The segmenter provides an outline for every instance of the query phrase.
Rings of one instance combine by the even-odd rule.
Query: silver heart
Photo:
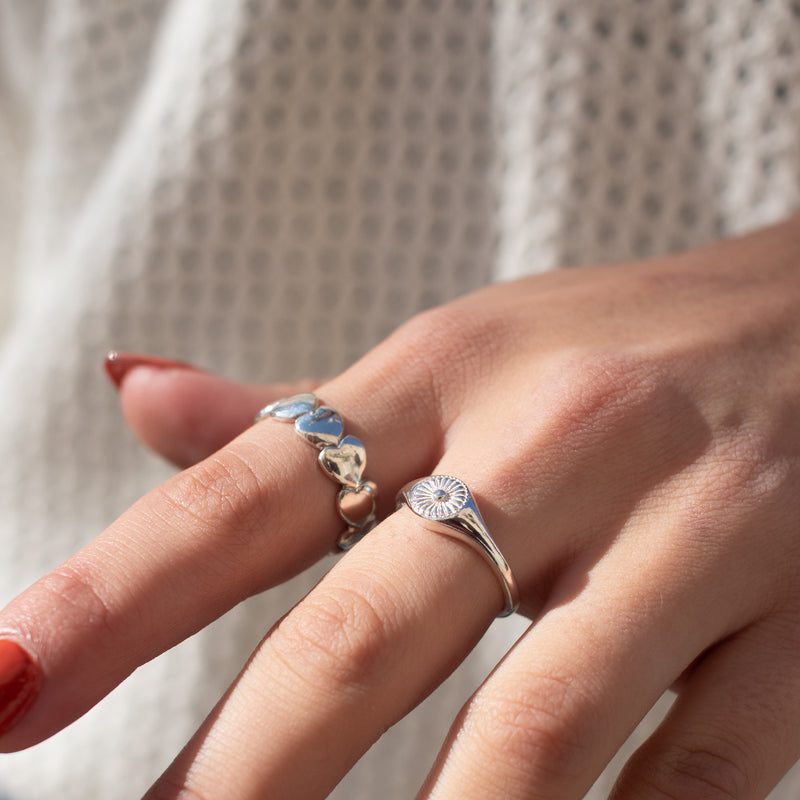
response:
[[[303,415],[295,420],[295,430],[314,446],[321,447],[336,446],[343,432],[343,424],[341,416],[332,408],[325,406],[321,406],[314,411]]]
[[[272,417],[284,420],[293,420],[300,416],[311,412],[316,408],[317,402],[316,396],[312,393],[303,393],[278,400],[268,405],[259,412],[255,420],[258,421],[266,417]]]
[[[366,461],[366,454],[364,446],[354,436],[345,436],[337,447],[327,447],[319,453],[319,463],[328,475],[341,484],[357,488],[361,482],[361,477]]]
[[[368,481],[355,488],[346,485],[339,493],[338,504],[340,516],[350,527],[361,528],[374,516],[376,507],[375,498],[376,485]]]

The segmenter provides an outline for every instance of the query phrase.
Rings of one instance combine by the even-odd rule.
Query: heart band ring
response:
[[[480,554],[489,564],[499,579],[505,598],[505,609],[498,615],[502,617],[513,614],[519,606],[519,590],[509,565],[489,533],[470,490],[461,479],[446,475],[434,475],[413,481],[402,488],[397,496],[397,508],[406,505],[420,517],[434,524],[440,532],[466,543]]]
[[[304,393],[276,401],[263,408],[256,416],[254,422],[269,418],[293,423],[296,431],[304,440],[319,450],[318,461],[324,473],[341,487],[337,497],[337,511],[347,527],[337,540],[337,549],[348,550],[376,525],[376,487],[374,483],[363,478],[366,461],[365,448],[359,440],[352,436],[343,436],[343,419],[333,408],[319,404],[318,398],[312,393]]]

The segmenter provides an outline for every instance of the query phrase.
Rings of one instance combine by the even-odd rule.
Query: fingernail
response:
[[[0,735],[4,734],[21,718],[31,705],[37,694],[39,671],[32,658],[15,642],[7,640],[0,640]]]
[[[120,387],[125,377],[133,368],[143,366],[159,369],[195,369],[190,365],[183,362],[148,355],[115,351],[111,350],[107,355],[105,361],[105,370],[109,378],[116,387]]]

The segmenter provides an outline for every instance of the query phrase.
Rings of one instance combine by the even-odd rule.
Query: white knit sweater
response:
[[[111,347],[183,358],[232,377],[264,381],[337,373],[415,312],[496,279],[588,262],[636,258],[680,249],[777,220],[800,202],[800,3],[784,0],[285,0],[0,0],[0,248],[2,309],[8,309],[0,351],[0,601],[9,598],[96,535],[132,501],[170,473],[125,430],[114,393],[101,373],[102,355]],[[138,797],[179,750],[272,622],[318,578],[327,565],[244,604],[202,633],[143,668],[70,730],[25,753],[0,757],[0,797],[16,800],[121,800]],[[466,664],[416,712],[386,735],[333,793],[340,800],[412,798],[458,707],[522,630],[523,620],[496,623]],[[800,776],[788,777],[776,798],[797,798]],[[611,779],[605,776],[591,798],[604,798]]]

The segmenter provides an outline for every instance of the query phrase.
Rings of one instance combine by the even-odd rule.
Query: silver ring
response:
[[[498,615],[502,617],[513,614],[519,606],[519,590],[509,565],[489,533],[470,490],[461,479],[446,475],[434,475],[410,482],[399,491],[397,498],[397,508],[406,505],[418,516],[435,524],[443,533],[466,543],[478,552],[488,562],[499,579],[506,601],[505,609]]]
[[[276,401],[266,406],[256,415],[254,423],[270,418],[293,423],[296,431],[305,441],[319,450],[318,462],[324,473],[341,487],[337,497],[337,511],[347,527],[337,540],[337,549],[348,550],[376,525],[376,484],[363,478],[366,461],[366,453],[363,445],[356,437],[343,435],[343,422],[341,416],[332,408],[319,404],[318,398],[312,393],[304,393]]]

